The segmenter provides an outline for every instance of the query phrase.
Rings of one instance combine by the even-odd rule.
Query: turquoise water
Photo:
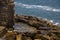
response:
[[[16,14],[25,15],[29,15],[39,17],[45,18],[53,20],[57,22],[60,22],[60,0],[15,0],[15,9],[16,13],[15,11]]]

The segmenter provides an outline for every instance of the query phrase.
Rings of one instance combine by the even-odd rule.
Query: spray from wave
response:
[[[48,20],[47,18],[37,17],[40,19],[47,21],[51,23],[53,23],[53,25],[59,25],[60,27],[60,23],[58,22],[53,21],[55,20]]]
[[[57,9],[52,7],[39,5],[30,5],[21,3],[15,2],[13,3],[17,6],[18,6],[29,9],[38,9],[43,10],[56,12],[60,12],[60,9]]]

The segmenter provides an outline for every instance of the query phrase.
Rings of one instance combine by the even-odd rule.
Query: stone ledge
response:
[[[3,37],[7,31],[5,27],[4,26],[0,26],[0,37]]]

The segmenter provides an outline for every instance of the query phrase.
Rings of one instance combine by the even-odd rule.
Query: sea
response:
[[[40,18],[40,17],[46,19],[44,18],[51,20],[53,20],[55,22],[60,23],[60,0],[16,0],[14,1],[15,7],[15,13],[20,15],[24,15],[37,17]]]

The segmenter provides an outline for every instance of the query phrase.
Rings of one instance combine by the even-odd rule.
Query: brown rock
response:
[[[8,27],[6,28],[9,28],[13,26],[14,22],[13,23],[14,17],[14,0],[0,0],[0,26],[3,25]],[[9,1],[9,2],[8,3],[8,1]]]
[[[3,37],[6,33],[7,31],[5,27],[1,26],[0,27],[0,37]]]

